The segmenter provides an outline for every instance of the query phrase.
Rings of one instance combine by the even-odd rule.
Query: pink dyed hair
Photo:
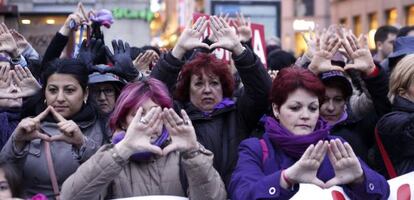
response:
[[[109,126],[113,132],[114,131],[120,128],[122,123],[126,120],[126,117],[130,110],[137,110],[143,103],[149,99],[163,108],[171,108],[173,102],[171,97],[165,84],[158,80],[154,78],[149,78],[142,81],[131,83],[124,87],[116,102],[115,108],[114,109],[109,120]]]

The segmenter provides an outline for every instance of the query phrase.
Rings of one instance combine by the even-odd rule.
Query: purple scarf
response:
[[[316,125],[314,132],[310,133],[309,135],[299,136],[293,134],[272,117],[266,117],[265,129],[266,133],[269,137],[271,141],[274,145],[278,147],[291,157],[299,159],[303,154],[308,147],[312,144],[316,144],[319,140],[323,140],[328,136],[331,126],[327,125],[329,124],[320,117]]]
[[[133,161],[136,161],[149,160],[154,154],[150,152],[142,152],[138,153],[134,153],[133,155],[131,155],[129,159]],[[169,135],[166,129],[163,127],[162,133],[160,137],[157,138],[153,144],[154,145],[161,147],[168,139],[169,137]],[[125,131],[120,131],[122,132],[118,132],[112,139],[112,144],[116,144],[122,140],[125,136]]]
[[[235,103],[232,99],[228,98],[223,98],[223,100],[219,103],[216,105],[215,106],[212,112],[203,112],[204,116],[208,116],[215,111],[221,109],[234,105]]]

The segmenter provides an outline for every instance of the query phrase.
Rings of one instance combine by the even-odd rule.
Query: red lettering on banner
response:
[[[335,190],[332,190],[331,195],[332,193],[332,199],[335,200],[345,200],[345,199],[344,195],[340,192]]]
[[[404,184],[400,186],[397,191],[397,200],[410,200],[411,198],[411,192],[410,185],[408,184]]]

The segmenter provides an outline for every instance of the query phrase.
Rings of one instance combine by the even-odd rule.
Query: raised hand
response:
[[[213,43],[210,47],[210,49],[218,48],[222,48],[226,49],[230,51],[237,56],[241,54],[244,50],[244,48],[240,42],[237,35],[235,31],[224,19],[216,17],[217,16],[211,16],[210,19],[210,27],[213,33],[217,39],[217,42]]]
[[[40,90],[41,90],[41,86],[40,85],[34,77],[31,72],[27,67],[24,68],[19,65],[16,65],[14,70],[10,71],[10,75],[14,81],[14,82],[21,90],[19,93],[15,94],[16,99],[17,98],[21,98],[31,96],[33,95]]]
[[[284,172],[289,179],[293,183],[309,183],[314,184],[324,189],[325,183],[316,177],[317,172],[324,158],[328,148],[328,142],[319,141],[316,145],[310,145],[306,150],[300,159],[294,164],[288,168]]]
[[[62,35],[67,36],[73,31],[77,31],[78,28],[82,23],[87,22],[89,21],[87,16],[86,15],[81,2],[79,2],[77,8],[73,13],[68,16],[64,24],[59,31]]]
[[[214,43],[217,42],[217,38],[215,36],[213,32],[210,32],[208,36],[208,40]],[[220,15],[220,18],[224,19],[229,25],[230,23],[231,18],[230,20],[229,18],[229,13],[226,13],[225,16],[222,12]]]
[[[105,68],[105,72],[109,72],[117,75],[121,77],[122,77],[128,81],[131,81],[135,79],[139,74],[138,70],[134,67],[131,57],[131,52],[129,44],[126,41],[125,43],[121,40],[115,41],[117,40],[112,40],[112,45],[114,53],[110,51],[108,46],[105,46],[105,50],[108,57],[114,65],[115,66],[111,67]]]
[[[235,24],[239,35],[239,41],[241,42],[245,42],[249,41],[252,37],[251,20],[252,19],[248,18],[247,21],[242,13],[237,13],[237,19]]]
[[[195,150],[199,148],[194,128],[190,119],[185,111],[181,109],[182,118],[172,109],[164,108],[163,115],[163,122],[171,138],[172,142],[167,146],[163,150],[163,155],[166,155],[171,152],[177,150],[183,152]]]
[[[129,125],[126,132],[124,139],[119,142],[115,146],[119,153],[121,157],[125,158],[125,159],[129,158],[132,154],[142,152],[151,152],[158,155],[162,155],[162,151],[161,148],[155,145],[151,144],[151,139],[158,137],[157,133],[162,131],[162,119],[161,115],[162,111],[160,107],[154,107],[149,110],[145,116],[143,114],[143,109],[144,108],[140,107]]]
[[[365,34],[361,36],[357,39],[353,33],[349,30],[350,31],[344,31],[345,33],[342,37],[344,38],[342,42],[344,47],[347,52],[349,56],[353,61],[353,63],[351,64],[347,64],[344,68],[345,70],[352,69],[358,70],[366,75],[369,75],[375,69],[375,65],[371,54],[368,45],[367,37]]]
[[[1,23],[0,26],[0,52],[2,51],[7,52],[10,56],[14,58],[18,56],[19,55],[17,46],[16,42],[13,38],[12,35],[7,27],[4,23]]]
[[[306,56],[310,59],[312,59],[314,54],[316,53],[317,49],[317,39],[320,38],[320,33],[319,29],[312,30],[310,27],[308,34],[306,34],[302,33],[302,36],[305,41],[307,45],[307,48],[305,53],[303,54]]]
[[[209,47],[208,45],[204,43],[200,40],[206,28],[207,28],[208,22],[204,16],[199,18],[198,18],[194,25],[192,27],[191,23],[189,23],[180,36],[176,44],[171,53],[175,58],[180,59],[184,56],[185,52],[199,47],[206,48],[208,49]]]
[[[79,149],[84,143],[84,136],[79,127],[73,120],[67,120],[61,115],[52,107],[50,107],[50,111],[58,123],[58,125],[57,123],[59,129],[62,134],[56,135],[51,136],[51,141],[63,141],[69,144],[73,145]]]
[[[144,71],[149,70],[149,65],[153,62],[159,59],[158,55],[155,52],[151,51],[145,51],[144,53],[140,53],[133,62],[134,66],[137,70],[141,72],[146,72]]]
[[[87,44],[87,40],[83,40],[81,47],[79,50],[79,52],[77,58],[78,59],[87,65],[87,66],[89,70],[89,74],[97,70],[93,70],[94,62],[97,56],[103,49],[103,44],[102,40],[98,39],[97,41],[95,38],[92,38],[89,43],[90,44]]]
[[[13,29],[11,30],[10,31],[10,32],[17,45],[18,53],[21,54],[22,54],[22,53],[26,48],[30,46],[29,42],[25,39],[26,38],[15,30]]]
[[[50,141],[51,137],[47,135],[40,132],[40,124],[43,119],[49,114],[51,108],[50,106],[45,109],[45,110],[35,117],[31,118],[32,117],[28,117],[22,120],[17,126],[15,132],[14,139],[16,143],[17,146],[24,144],[25,142],[29,142],[34,139],[40,139],[48,141]]]
[[[337,51],[341,45],[341,41],[339,37],[335,34],[330,32],[323,31],[320,38],[316,38],[316,51],[309,66],[309,70],[316,74],[322,73],[327,71],[336,70],[342,71],[344,70],[340,67],[336,66],[332,66],[331,61],[331,60],[333,56]]]
[[[348,143],[342,143],[339,139],[335,139],[330,141],[329,146],[328,156],[333,167],[335,173],[335,177],[329,180],[325,185],[326,188],[336,185],[341,185],[355,183],[362,183],[364,180],[363,171],[359,161],[351,147]]]

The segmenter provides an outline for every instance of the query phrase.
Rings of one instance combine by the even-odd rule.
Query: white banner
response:
[[[328,189],[322,189],[317,186],[310,184],[301,184],[299,192],[291,199],[294,200],[310,199],[327,200],[348,200],[350,199],[344,192],[341,187],[335,186]],[[388,181],[390,188],[390,193],[389,200],[414,200],[414,172],[413,172],[397,177]]]

